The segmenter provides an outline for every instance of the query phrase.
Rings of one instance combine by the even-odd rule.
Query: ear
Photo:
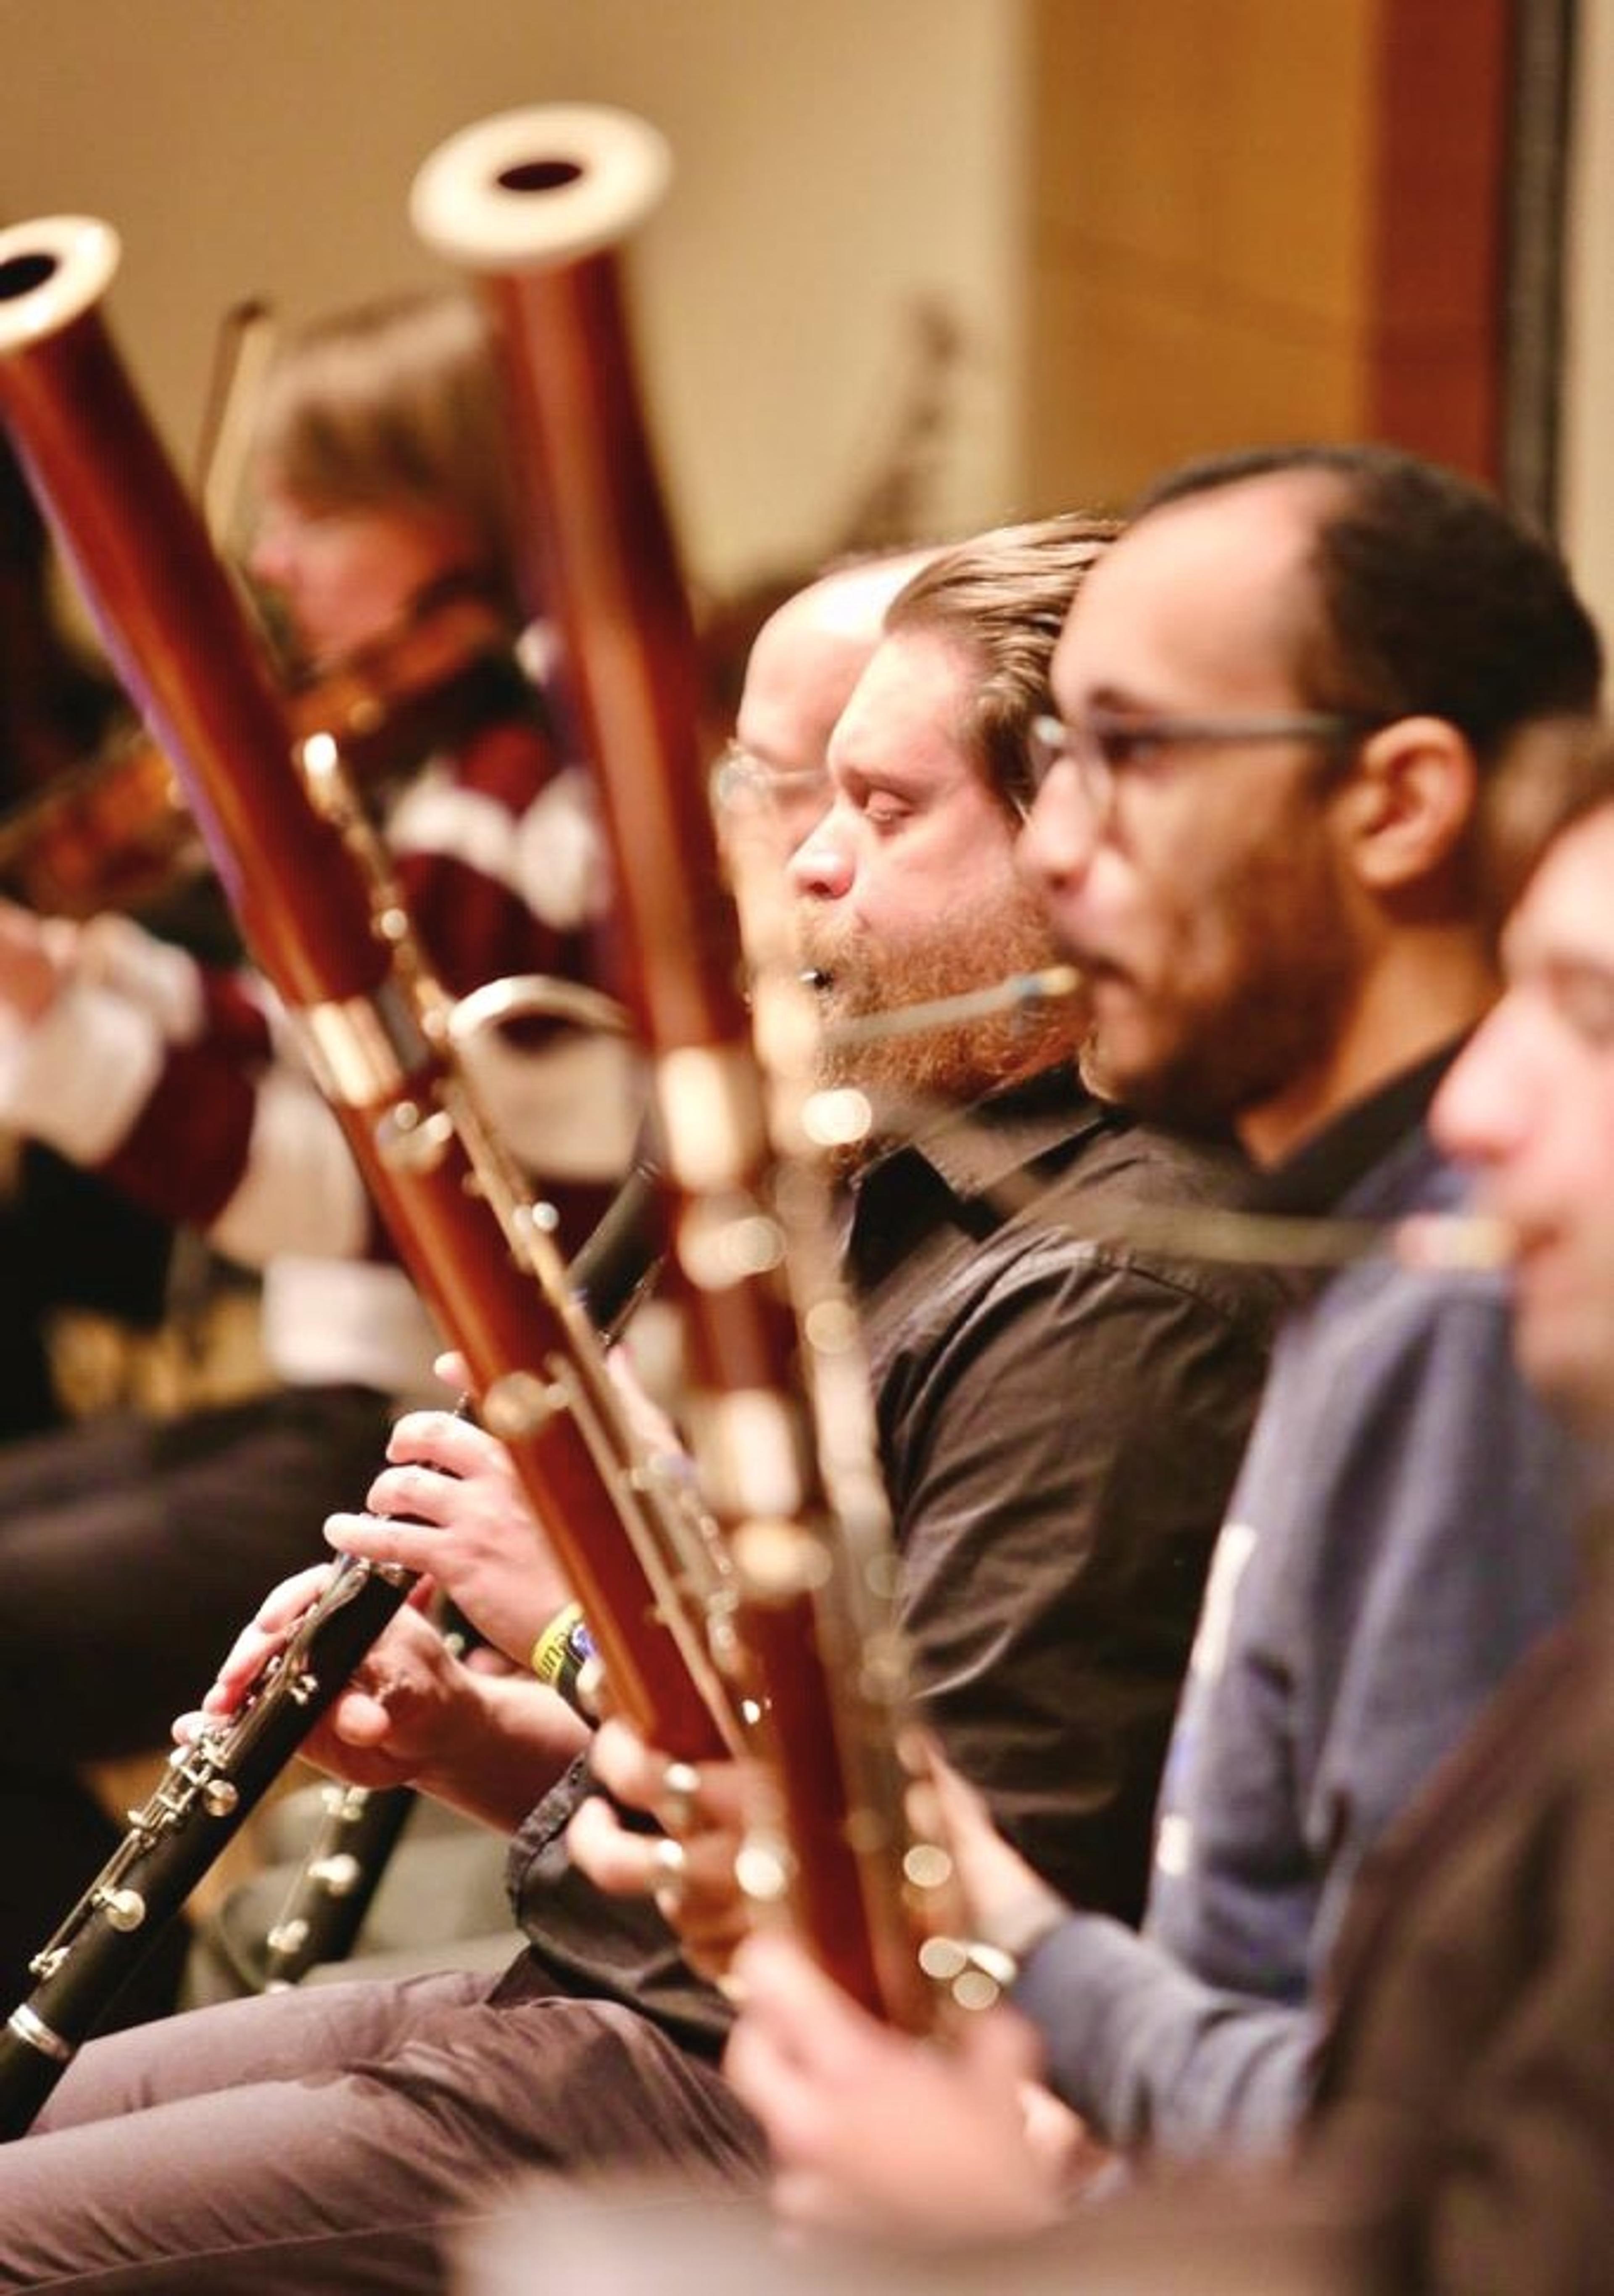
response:
[[[1339,792],[1339,819],[1347,834],[1358,881],[1368,890],[1384,896],[1425,884],[1449,867],[1468,838],[1477,803],[1479,771],[1467,738],[1447,721],[1433,717],[1410,717],[1394,721],[1363,742],[1353,773]]]

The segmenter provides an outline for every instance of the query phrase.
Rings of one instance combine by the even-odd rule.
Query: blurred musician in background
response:
[[[1087,1095],[1073,1064],[1083,1016],[1058,1007],[874,1052],[871,1079],[927,1099],[922,1136],[887,1135],[854,1182],[847,1267],[864,1308],[919,1693],[953,1754],[1034,1861],[1124,1917],[1137,1911],[1154,1784],[1208,1546],[1262,1378],[1274,1285],[1091,1242],[1082,1225],[1134,1201],[1225,1201],[1239,1173],[1225,1153],[1176,1143]],[[441,2285],[440,2237],[520,2166],[565,2169],[675,2161],[693,2189],[750,2181],[759,2164],[758,2132],[717,2070],[730,2009],[684,1964],[657,1908],[602,1897],[569,1863],[565,1829],[588,1788],[586,1727],[553,1691],[528,1677],[471,1672],[410,1611],[394,1622],[315,1742],[318,1759],[365,1785],[407,1777],[518,1832],[511,1874],[531,1947],[500,1981],[464,1972],[407,1984],[354,1983],[227,2005],[88,2046],[29,2139],[0,2153],[0,2283],[142,2268],[168,2289],[261,2284],[266,2271],[303,2289]],[[1009,531],[934,558],[899,598],[833,736],[827,808],[794,857],[792,888],[832,1013],[854,1013],[1040,966],[1051,945],[1014,866],[1013,844],[1030,789],[1028,723],[1045,705],[1047,660],[1070,598],[1110,530],[1077,519]],[[501,1474],[497,1445],[444,1414],[403,1424],[372,1504],[421,1519],[338,1518],[332,1533],[357,1550],[425,1562],[495,1644],[520,1660],[565,1590]],[[216,1702],[227,1706],[306,1589],[294,1581],[266,1604],[233,1656]]]
[[[916,548],[838,565],[782,602],[759,627],[748,658],[726,763],[745,772],[766,792],[782,859],[792,853],[826,810],[831,800],[827,759],[833,729],[879,639],[885,611],[900,589],[936,552]]]
[[[117,723],[123,708],[116,684],[80,654],[65,633],[56,609],[49,536],[8,440],[0,440],[0,800],[9,808],[90,756]]]
[[[61,1306],[86,1307],[141,1328],[155,1324],[163,1315],[170,1242],[168,1226],[37,1142],[5,1142],[12,1167],[0,1183],[0,1259],[6,1270],[5,1301],[0,1318],[0,1441],[58,1425],[64,1414],[51,1357],[47,1319]],[[0,439],[0,819],[88,758],[111,734],[121,713],[119,689],[71,644],[57,611],[48,534],[8,442]]]
[[[339,1131],[250,973],[214,971],[111,913],[79,925],[0,904],[0,1121],[50,1145],[159,1215],[193,1225],[219,1253],[263,1272],[263,1344],[274,1386],[242,1403],[162,1421],[112,1416],[13,1448],[0,1462],[0,1821],[9,1845],[0,1891],[0,1991],[25,1993],[27,1963],[109,1853],[120,1831],[77,1774],[80,1762],[154,1748],[264,1586],[315,1551],[321,1518],[367,1483],[399,1401],[428,1393],[435,1334],[383,1239]],[[436,294],[385,303],[314,326],[286,348],[270,378],[257,439],[261,510],[252,570],[279,599],[296,652],[314,666],[407,640],[422,615],[450,596],[475,600],[514,643],[517,623],[492,372],[472,304]],[[603,886],[583,774],[561,756],[541,705],[506,651],[483,666],[467,722],[384,798],[384,828],[425,947],[451,991],[519,971],[588,977]],[[184,1940],[178,1934],[119,2006],[125,2019],[170,2005]],[[579,1112],[602,1144],[632,1119],[598,1110]]]

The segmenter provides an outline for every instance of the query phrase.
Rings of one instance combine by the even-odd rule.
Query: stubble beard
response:
[[[1326,854],[1299,840],[1289,849],[1249,864],[1204,903],[1201,915],[1218,906],[1223,917],[1220,950],[1193,950],[1194,921],[1184,929],[1182,962],[1162,966],[1151,1053],[1132,1061],[1110,1054],[1101,1021],[1084,1050],[1083,1070],[1092,1087],[1150,1119],[1192,1132],[1221,1132],[1251,1110],[1274,1099],[1331,1056],[1360,987],[1360,957],[1340,886]],[[1194,989],[1196,972],[1209,985]]]

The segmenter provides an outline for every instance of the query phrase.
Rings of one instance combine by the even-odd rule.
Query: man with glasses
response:
[[[913,548],[839,564],[783,601],[763,623],[749,652],[733,738],[719,762],[718,784],[735,773],[759,783],[767,794],[781,858],[791,853],[822,815],[831,800],[825,759],[836,721],[878,643],[885,609],[935,552]]]
[[[1460,1208],[1463,1185],[1428,1142],[1422,1119],[1452,1055],[1495,993],[1476,848],[1483,792],[1503,751],[1524,728],[1595,705],[1598,639],[1552,553],[1467,483],[1391,450],[1318,447],[1196,465],[1156,489],[1077,598],[1052,666],[1058,718],[1040,730],[1043,784],[1021,850],[1091,996],[1090,1070],[1131,1106],[1177,1123],[1233,1127],[1266,1173],[1262,1210],[1381,1227]],[[1385,1250],[1311,1283],[1287,1325],[1214,1565],[1163,1791],[1145,1935],[1062,1906],[987,1837],[963,1845],[982,1926],[1023,1957],[1017,2001],[1041,2030],[1052,2082],[1109,2144],[1176,2156],[1281,2147],[1306,2104],[1317,2034],[1313,2004],[1349,1888],[1369,1848],[1460,1735],[1516,1657],[1564,1610],[1574,1582],[1572,1461],[1513,1373],[1502,1283],[1479,1273],[1402,1270]],[[827,2005],[815,1974],[766,1939],[741,1964],[749,2002],[729,2065],[773,2137],[792,2193],[823,2212],[936,2208],[935,2158],[916,2153],[918,2072],[903,2043]],[[873,2136],[875,2120],[902,2129],[912,2157],[904,2180]],[[923,2114],[937,2138],[946,2082],[928,2062]],[[1004,2201],[1012,2222],[1040,2207],[1033,2177]]]
[[[1079,2212],[1064,2233],[1015,2247],[982,2240],[972,2263],[837,2243],[796,2251],[793,2296],[848,2284],[891,2295],[942,2286],[956,2296],[1069,2296],[1069,2291],[1264,2292],[1264,2296],[1573,2296],[1606,2286],[1614,2223],[1614,1521],[1605,1503],[1583,1526],[1586,1582],[1566,1625],[1538,1639],[1361,1876],[1332,1966],[1318,2108],[1298,2161],[1266,2176],[1200,2174]],[[1448,1071],[1430,1113],[1434,1136],[1478,1178],[1477,1205],[1510,1238],[1513,1349],[1543,1399],[1606,1450],[1614,1431],[1614,751],[1605,736],[1590,748],[1528,742],[1513,754],[1487,804],[1501,832],[1487,857],[1503,899],[1523,882],[1503,940],[1507,990]],[[872,2065],[881,2106],[893,2104],[892,2057],[904,2067],[903,2120],[887,2121],[881,2160],[917,2148],[932,2170],[920,2222],[931,2236],[962,2219],[978,2237],[1005,2219],[1004,2188],[1032,2192],[1010,2101],[1008,2154],[975,2124],[942,2183],[930,2102],[953,2117],[956,2059],[864,2025],[847,2033],[842,1999],[822,1978],[792,2032],[794,2086],[774,2082],[773,2117],[834,2108]],[[773,2231],[665,2209],[650,2261],[640,2218],[544,2194],[471,2286],[482,2296],[515,2285],[527,2257],[558,2253],[617,2291],[750,2288],[778,2274]],[[870,2196],[842,2179],[835,2194],[844,2212]],[[967,2070],[981,2089],[983,2050],[973,2046]],[[760,1966],[775,2010],[778,1975]]]

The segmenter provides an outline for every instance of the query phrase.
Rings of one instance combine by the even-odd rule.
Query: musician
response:
[[[1503,1221],[1518,1240],[1511,1291],[1514,1349],[1532,1383],[1556,1412],[1602,1448],[1602,1502],[1582,1525],[1585,1582],[1568,1624],[1539,1639],[1363,1869],[1329,1974],[1317,2107],[1292,2172],[1250,2185],[1219,2177],[1076,2226],[1061,2249],[994,2258],[991,2285],[1027,2290],[1133,2272],[1139,2286],[1224,2285],[1230,2258],[1265,2286],[1271,2243],[1292,2227],[1289,2288],[1372,2290],[1379,2296],[1569,2296],[1605,2284],[1614,2202],[1608,2168],[1614,2119],[1614,2056],[1608,2047],[1614,1964],[1614,1622],[1606,1470],[1614,1416],[1614,1067],[1610,1056],[1614,950],[1606,893],[1614,865],[1614,757],[1604,738],[1565,762],[1529,742],[1509,757],[1499,784],[1528,814],[1523,890],[1503,939],[1506,992],[1451,1067],[1431,1106],[1430,1128],[1445,1152],[1478,1177],[1477,1207]],[[841,2001],[818,1980],[788,2027],[799,2093],[774,2092],[777,2112],[845,2105],[853,2079],[876,2079],[886,2108],[904,2104],[868,2052],[902,2046],[869,2027],[848,2049]],[[1008,2162],[1004,2179],[1040,2216],[1023,2158]],[[932,2184],[929,2227],[943,2221],[942,2186]],[[858,2188],[846,2179],[836,2189],[844,2211]],[[905,2109],[919,2102],[911,2070]]]
[[[748,771],[764,784],[771,806],[782,857],[788,857],[816,824],[829,802],[827,757],[835,726],[879,638],[885,612],[897,593],[934,553],[918,549],[889,554],[837,567],[781,603],[761,626],[748,656],[728,764]]]
[[[1346,447],[1260,454],[1192,468],[1159,487],[1078,597],[1054,657],[1046,775],[1022,845],[1061,936],[1093,981],[1093,1061],[1118,1089],[1163,1116],[1231,1119],[1270,1175],[1269,1205],[1378,1220],[1454,1207],[1463,1186],[1428,1140],[1423,1117],[1455,1049],[1495,994],[1494,965],[1474,857],[1480,790],[1519,730],[1594,704],[1600,668],[1596,636],[1552,554],[1477,489],[1407,456]],[[1361,1862],[1520,1654],[1562,1614],[1576,1580],[1574,1458],[1523,1390],[1509,1357],[1506,1292],[1495,1277],[1404,1274],[1381,1257],[1316,1283],[1288,1323],[1217,1555],[1160,1801],[1148,1921],[1140,1939],[1088,1907],[1074,1913],[978,1830],[961,1836],[981,1923],[1023,1957],[1016,2002],[1041,2032],[1049,2079],[1100,2139],[1148,2159],[1281,2151],[1307,2105],[1319,2038],[1316,1991]],[[769,1939],[741,1963],[749,2010],[730,2051],[731,2073],[776,2143],[785,2197],[823,2214],[867,2208],[911,2222],[941,2207],[935,2166],[954,2157],[979,2100],[841,2004],[832,2024],[814,1973]],[[1028,2172],[1004,2188],[1005,2219],[1019,2226],[1060,2202]]]
[[[826,750],[836,720],[880,636],[884,610],[933,552],[922,548],[879,554],[840,562],[780,604],[760,627],[748,658],[733,734],[717,768],[721,786],[742,781],[750,818],[766,818],[782,859],[823,812],[828,800]],[[470,1959],[488,1966],[509,1942],[502,1891],[495,1881],[492,1905],[480,1877],[493,1877],[496,1846],[477,1830],[472,1835],[398,1845],[358,1940],[358,1953],[406,1956],[423,1968]],[[200,1929],[186,1981],[191,1998],[211,1999],[257,1988],[268,1932],[307,1885],[297,1868],[276,1864],[242,1882]],[[545,1587],[523,1543],[509,1560],[508,1584],[501,1551],[471,1593],[471,1608],[501,1620],[495,1640],[525,1656],[564,1595]],[[515,1480],[494,1455],[497,1490],[489,1505],[499,1521],[517,1503]],[[412,1456],[413,1422],[399,1422],[388,1447],[396,1459]],[[339,1543],[348,1516],[336,1516],[328,1532]],[[760,791],[766,812],[759,817],[753,801]],[[486,1462],[472,1436],[466,1446]]]
[[[335,1121],[295,1057],[282,1053],[276,1014],[255,977],[209,970],[110,914],[82,927],[0,905],[0,1115],[168,1218],[194,1224],[220,1253],[263,1272],[263,1344],[274,1385],[261,1397],[160,1423],[119,1416],[15,1449],[0,1464],[0,1819],[10,1844],[0,1884],[0,1989],[24,1993],[27,1963],[111,1849],[119,1829],[77,1774],[78,1763],[156,1746],[263,1587],[316,1551],[321,1517],[368,1480],[399,1401],[430,1393],[435,1334],[381,1235]],[[515,635],[512,551],[497,458],[500,422],[480,328],[469,300],[437,295],[393,300],[318,324],[288,346],[271,376],[258,438],[262,506],[253,567],[280,599],[296,651],[312,665],[408,632],[410,616],[449,590],[472,592]],[[388,799],[385,826],[424,944],[453,989],[518,970],[587,976],[601,882],[582,777],[558,752],[532,692],[512,666],[491,671],[460,748],[426,758]],[[179,1934],[117,2013],[133,2018],[169,2005],[184,1942]]]
[[[1583,1529],[1587,1585],[1570,1624],[1528,1655],[1362,1880],[1331,1976],[1331,2013],[1312,2152],[1316,2169],[1351,2178],[1390,2235],[1397,2284],[1445,2296],[1523,2289],[1560,2296],[1603,2284],[1614,2232],[1614,2054],[1608,2046],[1614,2000],[1614,1565],[1608,1469],[1614,1423],[1614,947],[1607,894],[1614,865],[1614,757],[1604,740],[1557,773],[1548,816],[1531,823],[1526,883],[1503,939],[1506,993],[1447,1076],[1431,1118],[1443,1148],[1479,1177],[1478,1201],[1519,1239],[1512,1287],[1515,1350],[1536,1390],[1600,1447],[1601,1490]],[[1547,761],[1524,754],[1515,761],[1522,794],[1538,795]]]
[[[0,1441],[59,1425],[65,1414],[50,1357],[48,1318],[63,1305],[88,1307],[135,1326],[149,1326],[161,1316],[170,1238],[165,1225],[36,1143],[12,1144],[15,1168],[0,1177],[0,1259],[6,1268],[6,1297],[0,1320]],[[77,653],[53,610],[53,565],[46,529],[9,445],[0,441],[0,803],[9,811],[91,752],[112,732],[119,704],[116,686]]]
[[[1149,1136],[1075,1086],[1069,1065],[1080,1023],[1060,1008],[831,1051],[825,1073],[883,1098],[926,1136],[922,1148],[888,1136],[856,1177],[847,1255],[876,1385],[882,1456],[904,1560],[904,1623],[937,1672],[930,1706],[1027,1853],[1134,1919],[1155,1776],[1176,1685],[1171,1624],[1198,1578],[1192,1549],[1207,1476],[1226,1478],[1240,1437],[1220,1428],[1225,1393],[1212,1349],[1185,1392],[1177,1365],[1212,1333],[1237,1341],[1231,1389],[1246,1406],[1273,1284],[1225,1290],[1216,1277],[1130,1255],[1117,1262],[1078,1238],[1082,1207],[1108,1197],[1225,1189],[1238,1177],[1225,1157]],[[791,860],[801,941],[832,1024],[1033,969],[1049,947],[1035,907],[1004,865],[1025,761],[1020,735],[1049,639],[1048,603],[1104,532],[1088,521],[1053,522],[932,558],[889,607],[884,633],[835,728],[825,783],[832,802]],[[390,1449],[408,1467],[377,1479],[369,1518],[338,1515],[328,1534],[351,1551],[430,1570],[440,1551],[430,1526],[508,1514],[513,1496],[478,1432],[438,1414],[399,1423]],[[799,600],[793,644],[807,668],[818,658],[810,629],[834,630],[876,574],[834,575]],[[528,1571],[522,1606],[501,1587],[500,1643],[523,1652],[559,1586],[533,1587]],[[1027,1216],[1004,1218],[987,1191],[1024,1167],[1045,1191]],[[1143,1431],[1192,1412],[1203,1446],[1192,1459],[1144,1443]],[[972,712],[966,748],[948,716],[948,655],[970,646],[975,660],[955,707]],[[1162,1384],[1130,1401],[1110,1385],[1158,1350]],[[1079,1350],[1086,1409],[1072,1437],[1063,1380]],[[1049,1789],[1052,1749],[1063,1744],[1072,1800]],[[972,1121],[955,1130],[940,1115],[963,1105]],[[1135,1645],[1122,1621],[1150,1620]]]
[[[922,1141],[887,1141],[856,1185],[848,1262],[864,1302],[920,1688],[950,1748],[1032,1857],[1122,1911],[1135,1910],[1149,1808],[1204,1554],[1260,1383],[1272,1284],[1083,1242],[1083,1208],[1226,1197],[1226,1157],[1166,1139],[1089,1097],[1074,1078],[1072,1021],[1054,1012],[987,1033],[918,1049],[911,1078],[945,1102]],[[570,1773],[521,1824],[512,1867],[532,1948],[498,1984],[464,1972],[399,1988],[364,1983],[231,2005],[87,2048],[30,2139],[0,2155],[0,2277],[139,2268],[168,2288],[248,2284],[269,2269],[302,2288],[438,2284],[438,2235],[511,2169],[538,2160],[565,2169],[674,2159],[685,2177],[732,2184],[757,2169],[758,2132],[716,2070],[728,2010],[684,1967],[651,1909],[610,1905],[570,1868],[563,1835],[586,1778]],[[1069,597],[1108,531],[1078,520],[1005,535],[934,562],[905,595],[836,734],[832,805],[797,858],[795,882],[828,995],[841,1010],[1038,964],[1049,944],[1013,869],[1013,842],[1028,786],[1025,733]],[[408,1776],[512,1824],[586,1739],[582,1723],[531,1680],[470,1672],[410,1613],[390,1628],[316,1742],[322,1757],[365,1784]],[[337,1523],[355,1548],[403,1541],[476,1603],[488,1529],[502,1513],[523,1538],[478,1431],[447,1418],[430,1451],[416,1421],[372,1496],[385,1510],[401,1496],[424,1525]],[[226,1690],[301,1589],[264,1610]],[[517,1656],[534,1619],[477,1619]],[[545,1607],[565,1592],[537,1549],[527,1567]],[[995,1185],[1029,1182],[1031,1203],[1000,1205]],[[945,1103],[972,1106],[975,1126],[957,1126]]]

